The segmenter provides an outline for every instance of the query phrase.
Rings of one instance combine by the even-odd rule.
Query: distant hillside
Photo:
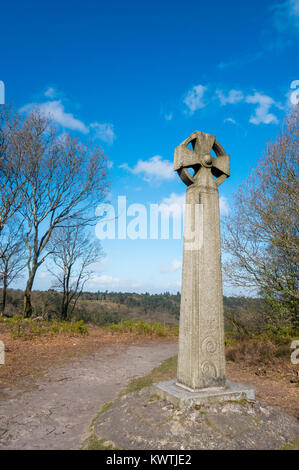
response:
[[[111,292],[83,292],[73,315],[73,319],[80,319],[100,325],[110,324],[129,319],[139,319],[148,322],[158,321],[173,326],[179,323],[180,293],[173,295],[167,292],[162,294],[146,294]],[[259,299],[242,297],[224,297],[224,307],[226,328],[240,331],[257,327],[265,321],[265,310],[263,301]],[[46,291],[33,291],[33,303],[35,315],[47,318],[55,318],[59,312],[61,297],[60,293],[53,290]],[[7,315],[21,314],[23,305],[23,291],[11,289],[8,291],[7,308]]]

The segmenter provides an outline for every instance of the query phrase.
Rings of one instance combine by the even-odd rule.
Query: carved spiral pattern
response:
[[[216,352],[217,348],[217,342],[214,338],[210,337],[206,337],[203,342],[202,344],[202,348],[203,352],[214,353]]]
[[[201,368],[202,372],[205,377],[216,377],[217,375],[217,370],[215,364],[211,361],[205,361],[201,366]]]

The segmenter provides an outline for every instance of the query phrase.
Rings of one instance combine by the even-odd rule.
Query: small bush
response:
[[[239,340],[228,338],[225,340],[226,348],[226,356],[227,360],[235,362],[246,362],[254,364],[264,364],[271,363],[274,358],[290,358],[290,345],[293,339],[299,338],[298,331],[287,328],[275,327],[266,329],[263,333],[243,339]]]
[[[178,336],[178,327],[171,327],[157,322],[153,324],[147,323],[142,321],[130,320],[125,320],[127,321],[122,321],[116,324],[112,324],[108,326],[108,329],[113,332],[132,333],[143,335],[174,336]]]
[[[236,343],[237,340],[234,338],[225,338],[225,346],[228,346]]]
[[[292,340],[299,336],[299,334],[298,330],[281,326],[273,326],[269,325],[258,337],[261,339],[267,339],[271,341],[277,345],[282,345],[289,344]]]
[[[21,315],[16,315],[11,318],[1,318],[1,323],[5,323],[13,338],[22,337],[26,339],[31,339],[37,336],[48,335],[66,334],[73,335],[88,335],[88,329],[82,320],[74,322],[60,321],[52,320],[54,321],[38,321],[30,318],[25,320]]]

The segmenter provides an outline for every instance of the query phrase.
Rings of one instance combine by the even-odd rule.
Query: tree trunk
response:
[[[30,273],[29,277],[24,294],[24,309],[23,314],[24,318],[30,318],[32,315],[33,311],[31,301],[31,294],[34,278],[36,273],[36,269]]]
[[[8,279],[8,264],[6,261],[4,265],[3,280],[2,299],[1,304],[1,308],[0,315],[3,316],[5,312],[6,302],[7,297]]]
[[[68,293],[65,288],[62,296],[61,311],[61,319],[62,321],[66,321],[67,320],[68,312],[68,307],[69,303],[68,298]]]
[[[62,321],[66,321],[67,320],[68,310],[68,304],[66,300],[64,298],[63,300],[61,310],[61,317]]]
[[[3,285],[2,295],[1,310],[1,315],[3,316],[5,312],[6,301],[7,295],[7,278],[4,274]]]

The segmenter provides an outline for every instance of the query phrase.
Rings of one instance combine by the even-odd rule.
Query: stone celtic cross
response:
[[[230,175],[230,158],[215,138],[215,136],[196,131],[187,139],[175,149],[174,168],[187,186],[186,199],[186,208],[192,206],[192,210],[186,211],[185,218],[181,303],[180,314],[179,347],[177,381],[177,385],[184,387],[191,391],[196,391],[204,388],[224,386],[226,382],[225,371],[224,336],[221,259],[218,186]],[[202,231],[200,241],[191,248],[187,246],[186,234],[191,232],[191,227]],[[195,216],[197,211],[201,211],[200,226],[196,226]],[[194,169],[194,175],[190,174],[189,169]],[[215,156],[210,155],[213,149]],[[192,148],[187,147],[191,144]]]
[[[195,131],[175,149],[174,168],[187,186],[186,196],[183,259],[179,338],[177,379],[154,384],[154,389],[158,396],[180,407],[191,406],[195,404],[216,403],[227,400],[254,399],[254,390],[243,385],[226,380],[225,367],[224,334],[220,231],[220,217],[218,187],[230,174],[230,158],[213,135]]]
[[[210,173],[216,177],[215,185],[218,186],[230,175],[230,157],[225,152],[223,148],[216,140],[215,136],[208,134],[196,131],[175,149],[174,168],[178,173],[180,177],[187,186],[195,183],[195,178],[191,176],[188,170],[191,167],[196,173],[200,168],[202,166],[211,169]],[[217,158],[212,157],[211,153],[212,149],[215,153]],[[193,150],[188,147],[190,143],[192,146]]]

